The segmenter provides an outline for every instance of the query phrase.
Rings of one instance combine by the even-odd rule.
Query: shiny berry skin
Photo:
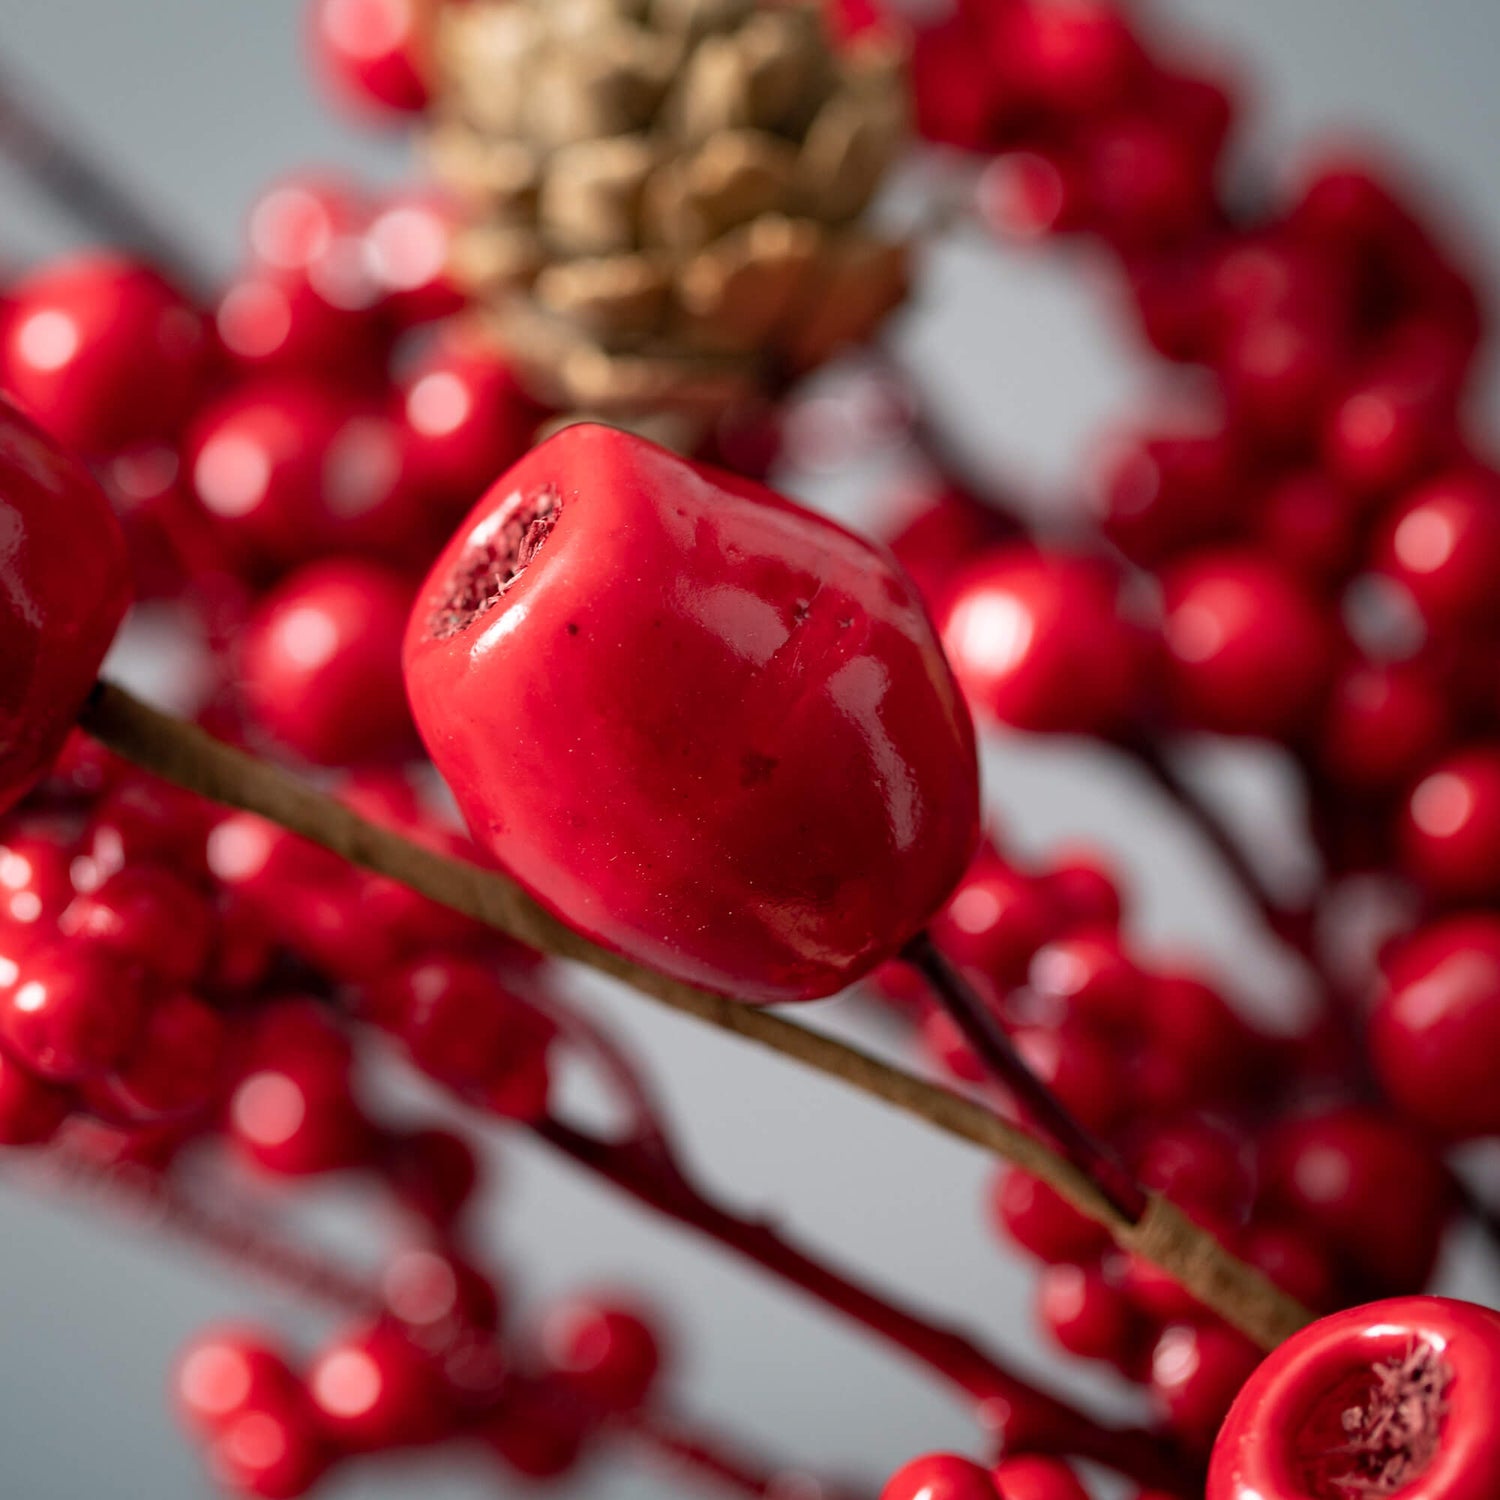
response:
[[[426,1442],[440,1436],[448,1422],[434,1365],[403,1330],[388,1324],[378,1324],[342,1336],[318,1355],[307,1371],[307,1391],[315,1413],[331,1440],[346,1451],[374,1451]]]
[[[1130,1369],[1147,1326],[1125,1293],[1098,1266],[1050,1265],[1040,1275],[1037,1288],[1037,1319],[1059,1348],[1078,1357],[1105,1361]]]
[[[422,324],[451,316],[463,308],[466,299],[449,274],[450,239],[460,218],[454,204],[434,194],[414,191],[392,197],[380,206],[365,232],[365,251],[369,270],[382,295],[384,309],[403,326]]]
[[[911,585],[878,550],[752,483],[696,466],[618,430],[578,424],[534,450],[483,499],[432,571],[413,613],[405,647],[406,683],[418,725],[480,845],[546,906],[602,944],[679,978],[761,1002],[812,998],[834,992],[875,967],[923,927],[960,878],[978,841],[977,769],[971,723]]]
[[[172,437],[188,414],[209,364],[210,344],[202,316],[151,267],[113,255],[92,253],[60,260],[38,270],[11,288],[14,304],[0,338],[0,384],[60,445],[98,457],[146,440]]]
[[[399,1251],[389,1262],[381,1278],[382,1300],[387,1310],[402,1324],[424,1336],[464,1329],[495,1330],[500,1322],[501,1303],[494,1282],[451,1254],[424,1249]]]
[[[331,560],[299,569],[263,600],[247,627],[242,649],[242,685],[255,722],[281,744],[306,760],[326,765],[404,758],[416,744],[401,681],[400,653],[411,589],[390,569],[353,560]]]
[[[326,260],[340,241],[357,239],[364,231],[372,211],[357,183],[328,173],[300,173],[275,181],[254,200],[247,219],[246,238],[255,263],[280,271],[305,271]]]
[[[1219,733],[1283,738],[1304,728],[1319,702],[1332,667],[1334,645],[1332,624],[1313,597],[1273,562],[1247,551],[1214,553],[1177,564],[1163,576],[1167,689],[1176,713],[1187,726]]]
[[[423,487],[456,501],[461,516],[493,482],[525,453],[541,413],[523,393],[511,368],[492,351],[444,330],[435,344],[403,379],[398,391],[410,459]]]
[[[978,551],[1006,540],[1015,530],[1014,522],[998,509],[950,482],[933,482],[921,487],[914,498],[905,502],[908,516],[887,541],[891,551],[916,585],[935,617],[941,614],[951,582]]]
[[[136,1039],[143,1014],[143,997],[139,975],[94,946],[74,942],[53,944],[28,955],[20,962],[16,978],[0,1004],[0,1038],[13,1056],[40,1077],[55,1083],[73,1083],[103,1076],[123,1058]]]
[[[995,551],[956,579],[942,625],[944,645],[970,704],[1002,723],[1028,731],[1107,734],[1121,726],[1134,707],[1141,674],[1141,643],[1134,627],[1121,616],[1117,581],[1105,566],[1082,558],[1048,555],[1018,547]]]
[[[200,1333],[179,1357],[172,1381],[176,1408],[183,1421],[204,1432],[217,1431],[245,1411],[296,1400],[301,1390],[300,1381],[285,1359],[257,1329],[225,1326]]]
[[[1378,1295],[1418,1291],[1430,1276],[1453,1208],[1453,1184],[1440,1160],[1421,1140],[1398,1123],[1364,1109],[1347,1106],[1292,1119],[1274,1128],[1263,1142],[1261,1163],[1262,1201],[1316,1235],[1360,1284]]]
[[[1391,516],[1375,553],[1374,568],[1401,582],[1425,618],[1440,625],[1492,624],[1500,614],[1493,583],[1500,572],[1500,476],[1487,469],[1457,470],[1431,479],[1406,496]]]
[[[1443,899],[1458,901],[1486,900],[1500,893],[1500,749],[1487,745],[1460,751],[1430,767],[1408,796],[1401,823],[1402,854],[1405,868],[1427,889]]]
[[[252,1406],[229,1421],[212,1437],[207,1456],[209,1469],[219,1484],[231,1493],[257,1497],[261,1500],[296,1500],[309,1492],[324,1475],[330,1459],[326,1447],[302,1399]]]
[[[1064,1200],[1054,1187],[1016,1167],[1003,1168],[995,1183],[991,1201],[997,1226],[1018,1245],[1047,1264],[1070,1263],[1085,1264],[1098,1258],[1110,1247],[1109,1231]]]
[[[613,1412],[628,1412],[641,1406],[649,1396],[662,1367],[662,1349],[656,1332],[639,1310],[607,1300],[574,1297],[549,1309],[541,1327],[542,1352],[562,1380],[587,1400]]]
[[[308,45],[314,70],[333,98],[361,119],[378,121],[408,116],[424,109],[430,96],[425,78],[426,18],[424,0],[311,0]]]
[[[1500,1432],[1493,1418],[1500,1387],[1500,1313],[1473,1304],[1437,1297],[1406,1297],[1340,1311],[1303,1329],[1270,1354],[1244,1387],[1224,1423],[1213,1452],[1205,1500],[1297,1500],[1310,1495],[1400,1495],[1403,1500],[1484,1500],[1500,1491]]]
[[[72,1101],[67,1091],[44,1081],[0,1051],[0,1147],[21,1147],[44,1144],[54,1136],[69,1113]],[[0,969],[4,968],[4,960],[0,957]]]
[[[1002,1460],[990,1472],[1000,1500],[1090,1500],[1088,1493],[1071,1469],[1058,1459],[1028,1454]]]
[[[1159,1337],[1151,1358],[1151,1389],[1174,1431],[1190,1448],[1208,1451],[1228,1411],[1263,1357],[1262,1352],[1243,1335],[1220,1323],[1183,1323],[1170,1326]]]
[[[171,983],[190,984],[204,972],[215,940],[215,915],[207,898],[198,889],[159,865],[135,865],[117,871],[96,888],[77,897],[62,914],[59,926],[65,936],[87,940]]]
[[[1369,1038],[1372,1061],[1386,1095],[1409,1121],[1428,1131],[1453,1140],[1500,1134],[1500,1091],[1495,1088],[1494,1061],[1500,1054],[1500,918],[1478,914],[1443,920],[1422,930],[1402,945],[1387,967],[1387,980],[1370,1018]]]
[[[912,1460],[892,1474],[882,1489],[880,1500],[996,1500],[997,1490],[989,1472],[980,1465],[958,1455],[939,1453],[926,1455]]]
[[[1147,983],[1144,974],[1124,953],[1117,937],[1085,933],[1051,941],[1035,954],[1029,967],[1029,985],[1035,995],[1058,1019],[1071,1018],[1101,1032],[1128,1033],[1138,1026]]]
[[[978,970],[1003,989],[1023,982],[1034,954],[1056,931],[1059,915],[1057,904],[1048,898],[1038,882],[1009,867],[990,844],[984,845],[952,897],[932,921],[931,933],[943,952],[959,966]]]
[[[129,603],[129,566],[124,539],[105,496],[84,468],[10,406],[0,401],[0,663],[0,813],[17,801],[63,746]]]
[[[239,372],[250,376],[324,378],[362,389],[384,365],[388,331],[380,317],[379,288],[362,263],[333,260],[290,271],[257,265],[242,273],[225,288],[214,314],[219,341]],[[349,246],[358,255],[358,240]]]

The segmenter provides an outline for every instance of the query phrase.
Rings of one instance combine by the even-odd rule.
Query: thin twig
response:
[[[1140,1223],[1129,1223],[1084,1175],[1041,1141],[973,1101],[893,1067],[858,1049],[766,1011],[671,979],[592,944],[543,910],[513,883],[492,871],[444,857],[389,830],[376,826],[295,777],[152,708],[113,684],[99,683],[80,716],[81,727],[126,759],[199,795],[261,815],[362,867],[387,876],[436,901],[542,951],[573,960],[620,980],[668,1008],[754,1042],[1011,1161],[1045,1180],[1085,1213],[1107,1227],[1118,1243],[1160,1267],[1214,1312],[1269,1349],[1311,1320],[1311,1314],[1158,1196],[1152,1199]]]

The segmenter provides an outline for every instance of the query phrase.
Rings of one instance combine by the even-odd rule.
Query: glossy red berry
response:
[[[1057,1459],[1036,1455],[1026,1454],[1003,1460],[990,1471],[1000,1500],[1090,1500],[1088,1493],[1068,1465]]]
[[[0,340],[0,384],[64,447],[100,457],[139,442],[173,436],[196,400],[211,350],[202,316],[151,267],[113,255],[90,253],[54,262],[31,274],[12,289],[13,305]]]
[[[0,1037],[16,1059],[41,1078],[60,1083],[72,1083],[100,1077],[121,1061],[136,1039],[143,1014],[143,998],[139,974],[90,944],[55,943],[26,956],[19,965],[16,978],[0,1002]]]
[[[307,1390],[312,1407],[331,1440],[344,1450],[370,1452],[430,1441],[441,1435],[449,1420],[435,1367],[404,1330],[383,1322],[339,1337],[315,1358],[307,1372]]]
[[[386,311],[405,327],[453,316],[465,306],[465,296],[450,275],[450,244],[459,216],[453,203],[431,192],[410,191],[390,198],[378,208],[365,233],[365,252],[369,271],[380,291]]]
[[[440,1228],[451,1228],[473,1197],[479,1182],[479,1167],[474,1151],[462,1137],[447,1130],[428,1128],[393,1137],[386,1145],[382,1164],[394,1192],[416,1214]]]
[[[1125,954],[1118,938],[1111,934],[1084,933],[1050,941],[1033,956],[1029,969],[1030,989],[1056,1019],[1069,1018],[1103,1032],[1123,1034],[1140,1028],[1141,1012],[1146,992],[1146,976]]]
[[[1048,897],[1038,881],[1015,870],[987,842],[969,869],[952,897],[932,921],[931,934],[946,955],[959,966],[980,971],[1003,990],[1023,982],[1034,954],[1055,932],[1060,918],[1057,903]]]
[[[296,1500],[310,1491],[326,1472],[330,1454],[302,1400],[250,1407],[225,1424],[211,1439],[207,1456],[210,1470],[227,1492],[270,1500]]]
[[[66,1090],[45,1082],[0,1051],[0,1147],[20,1147],[45,1144],[54,1136],[68,1115],[73,1100]],[[0,956],[0,971],[5,968],[6,960]],[[6,987],[0,982],[0,995]]]
[[[129,603],[129,566],[123,536],[104,495],[85,470],[9,406],[0,401],[0,644],[0,813],[15,803],[60,751]]]
[[[1440,1159],[1417,1137],[1397,1123],[1367,1110],[1349,1107],[1324,1111],[1282,1123],[1264,1142],[1261,1162],[1262,1196],[1267,1205],[1316,1233],[1360,1284],[1379,1294],[1419,1291],[1431,1273],[1453,1208],[1453,1185]]]
[[[327,765],[402,758],[414,748],[415,740],[401,679],[400,653],[411,589],[400,576],[373,563],[331,559],[296,572],[263,600],[247,627],[242,656],[243,689],[256,722],[278,742],[307,760]]]
[[[1004,1168],[996,1179],[991,1202],[997,1225],[1012,1241],[1044,1262],[1085,1264],[1100,1257],[1112,1243],[1107,1230],[1067,1202],[1052,1186],[1018,1168]]]
[[[1370,1019],[1370,1054],[1387,1097],[1417,1126],[1444,1137],[1460,1139],[1500,1134],[1500,1090],[1495,1089],[1494,1060],[1500,1053],[1500,917],[1475,915],[1448,919],[1425,928],[1401,946],[1387,966],[1386,982]]]
[[[424,1249],[402,1250],[390,1260],[381,1278],[382,1299],[389,1313],[425,1340],[466,1329],[494,1330],[500,1323],[501,1303],[494,1281],[450,1253]]]
[[[426,46],[427,6],[423,0],[311,0],[309,46],[313,68],[334,99],[362,118],[388,119],[418,113],[428,105]]]
[[[180,1118],[205,1108],[214,1098],[223,1078],[227,1028],[223,1017],[198,997],[182,990],[152,1000],[135,1045],[105,1082],[108,1098],[129,1121],[153,1122]]]
[[[575,1296],[549,1309],[541,1327],[541,1345],[548,1362],[569,1387],[588,1400],[611,1412],[627,1412],[639,1408],[651,1393],[662,1367],[663,1354],[658,1335],[642,1310],[609,1300]]]
[[[1486,623],[1500,617],[1500,602],[1495,598],[1494,581],[1500,570],[1500,475],[1477,467],[1449,472],[1421,485],[1396,508],[1377,547],[1374,566],[1403,585],[1425,617],[1441,625]]]
[[[935,618],[941,614],[952,581],[979,551],[1002,542],[1014,534],[1014,523],[1002,511],[950,482],[928,481],[903,500],[905,515],[898,529],[887,539],[891,551],[918,587]]]
[[[957,1455],[939,1453],[922,1456],[907,1463],[890,1476],[881,1492],[880,1500],[996,1500],[997,1490],[989,1472],[979,1464]]]
[[[1438,897],[1459,901],[1487,900],[1500,892],[1500,749],[1485,745],[1458,752],[1432,766],[1412,790],[1406,802],[1401,827],[1402,848],[1406,869]]]
[[[1402,1496],[1404,1500],[1483,1500],[1500,1491],[1500,1435],[1493,1418],[1500,1381],[1500,1314],[1480,1306],[1443,1298],[1409,1297],[1340,1311],[1300,1331],[1274,1351],[1247,1382],[1228,1416],[1213,1450],[1205,1500],[1298,1500],[1305,1496],[1358,1494]]]
[[[1159,1337],[1151,1358],[1151,1389],[1174,1431],[1191,1447],[1207,1452],[1237,1396],[1262,1359],[1262,1352],[1243,1335],[1220,1323],[1185,1323],[1169,1326]]]
[[[297,1402],[302,1384],[284,1356],[256,1329],[225,1325],[199,1334],[180,1356],[173,1377],[173,1392],[178,1412],[185,1422],[204,1432],[217,1431],[246,1411]]]
[[[1037,1315],[1039,1323],[1059,1348],[1078,1357],[1106,1361],[1125,1369],[1133,1367],[1148,1326],[1123,1290],[1098,1266],[1059,1264],[1046,1267],[1038,1280]]]
[[[481,844],[543,903],[599,942],[681,978],[762,1001],[814,998],[842,987],[888,958],[925,924],[963,873],[977,840],[977,777],[970,721],[909,582],[863,542],[751,483],[698,467],[620,431],[580,424],[537,448],[482,500],[431,573],[413,614],[406,642],[406,682],[421,733]]]
[[[1142,642],[1136,629],[1121,613],[1118,580],[1101,564],[1080,558],[1045,554],[1019,547],[994,552],[956,580],[943,623],[943,642],[969,702],[1002,723],[1030,731],[1109,734],[1123,726],[1135,705],[1141,680]]]
[[[1319,702],[1332,667],[1334,644],[1332,625],[1320,604],[1274,562],[1247,551],[1210,554],[1178,564],[1163,576],[1167,684],[1172,703],[1184,724],[1218,733],[1282,738],[1303,729]]]
[[[204,972],[215,940],[215,914],[203,892],[160,865],[129,865],[106,878],[96,888],[78,896],[61,915],[60,930],[65,936],[90,941],[172,984],[191,984]]]
[[[524,1478],[538,1482],[555,1480],[574,1469],[583,1455],[587,1433],[587,1421],[567,1400],[565,1394],[544,1380],[524,1385],[507,1394],[506,1399],[480,1430],[481,1439],[507,1467]]]
[[[1341,782],[1364,788],[1387,788],[1409,781],[1440,752],[1451,725],[1452,710],[1445,694],[1430,674],[1411,664],[1353,661],[1336,676],[1329,693],[1319,737],[1320,758],[1328,771]]]

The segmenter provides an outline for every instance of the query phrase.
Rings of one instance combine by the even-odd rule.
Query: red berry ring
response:
[[[1405,1297],[1348,1310],[1319,1321],[1279,1347],[1247,1382],[1224,1423],[1214,1453],[1205,1500],[1342,1500],[1399,1495],[1404,1500],[1493,1500],[1500,1492],[1500,1429],[1495,1420],[1500,1394],[1500,1313],[1469,1303],[1434,1297]]]

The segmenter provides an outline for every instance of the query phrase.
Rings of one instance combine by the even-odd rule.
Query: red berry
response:
[[[1051,941],[1034,954],[1029,971],[1030,989],[1059,1020],[1066,1017],[1103,1031],[1126,1034],[1141,1026],[1146,977],[1124,953],[1117,937],[1087,933]]]
[[[1340,782],[1362,788],[1387,788],[1409,780],[1441,750],[1450,726],[1451,709],[1439,685],[1428,673],[1415,666],[1355,660],[1338,674],[1330,691],[1319,741],[1323,765]]]
[[[957,579],[943,623],[943,642],[970,703],[1005,724],[1029,731],[1106,734],[1119,729],[1136,706],[1142,663],[1141,638],[1121,612],[1117,581],[1104,566],[1081,558],[1045,555],[1020,547],[996,551]]]
[[[585,1398],[612,1412],[631,1412],[645,1403],[661,1370],[662,1352],[658,1335],[640,1311],[608,1300],[574,1297],[549,1309],[541,1330],[542,1349],[548,1361],[565,1383]]]
[[[426,13],[422,0],[311,0],[309,46],[313,68],[334,99],[363,119],[387,119],[419,112],[428,105]]]
[[[1332,666],[1333,632],[1325,611],[1295,580],[1271,561],[1246,551],[1211,554],[1178,564],[1163,576],[1168,689],[1177,712],[1186,725],[1219,733],[1283,738],[1302,729],[1320,700]]]
[[[285,747],[306,759],[325,765],[404,757],[413,747],[414,739],[401,679],[400,652],[411,590],[397,574],[368,562],[332,560],[302,568],[263,600],[247,629],[243,650],[243,687],[256,722]]]
[[[574,1468],[583,1454],[586,1429],[583,1418],[562,1395],[546,1382],[536,1381],[508,1392],[501,1406],[482,1427],[480,1437],[507,1466],[526,1479],[538,1482],[557,1479]]]
[[[1122,916],[1122,900],[1116,873],[1102,855],[1092,848],[1081,848],[1055,850],[1053,864],[1039,877],[1042,892],[1058,907],[1068,929],[1107,931],[1118,928]]]
[[[1493,1419],[1500,1388],[1500,1314],[1472,1304],[1434,1297],[1408,1297],[1338,1312],[1298,1332],[1267,1357],[1239,1394],[1214,1447],[1205,1500],[1300,1500],[1304,1496],[1359,1494],[1403,1496],[1403,1500],[1483,1500],[1500,1491],[1500,1433]]]
[[[1009,867],[989,844],[985,844],[949,901],[932,921],[931,934],[946,955],[958,965],[980,971],[1003,990],[1023,982],[1034,953],[1057,930],[1058,906],[1042,890],[1039,882]]]
[[[1038,1320],[1060,1349],[1079,1357],[1107,1361],[1125,1370],[1133,1367],[1145,1329],[1144,1321],[1124,1292],[1099,1267],[1058,1264],[1045,1267],[1038,1284]]]
[[[172,437],[191,409],[206,371],[210,345],[202,317],[153,268],[114,255],[93,253],[57,261],[29,275],[11,289],[13,304],[0,339],[0,378],[6,389],[59,444],[95,457],[147,440]]]
[[[1250,1224],[1233,1248],[1243,1261],[1264,1273],[1275,1285],[1305,1306],[1316,1309],[1325,1309],[1337,1305],[1339,1298],[1336,1269],[1329,1255],[1311,1234],[1293,1226],[1274,1222]]]
[[[1401,1293],[1420,1290],[1431,1273],[1453,1208],[1453,1185],[1439,1158],[1408,1130],[1369,1111],[1344,1107],[1288,1121],[1276,1128],[1264,1143],[1261,1168],[1263,1196],[1269,1205],[1318,1235],[1365,1288],[1375,1292]]]
[[[128,866],[153,864],[166,866],[191,879],[205,871],[205,847],[207,832],[215,814],[212,804],[187,791],[151,777],[136,775],[120,782],[97,807],[90,826],[87,861],[78,862],[88,872],[87,889],[93,889]]]
[[[1152,1127],[1132,1155],[1138,1181],[1181,1206],[1235,1219],[1243,1216],[1248,1209],[1253,1185],[1249,1139],[1229,1127],[1200,1120],[1188,1120],[1172,1125]]]
[[[316,262],[308,269],[285,270],[257,265],[228,284],[216,308],[215,325],[221,344],[244,374],[271,377],[339,379],[353,388],[365,388],[384,368],[388,330],[380,318],[379,288],[359,257],[354,262],[337,258]],[[360,240],[348,243],[357,258]]]
[[[435,1367],[404,1331],[384,1323],[342,1336],[318,1355],[307,1370],[307,1390],[312,1405],[330,1440],[350,1452],[372,1452],[431,1441],[442,1434],[449,1421]]]
[[[142,1018],[143,1000],[139,975],[91,944],[56,943],[28,955],[19,965],[14,983],[0,1002],[0,1036],[14,1056],[37,1075],[52,1082],[71,1083],[103,1076],[123,1058],[136,1039]]]
[[[973,554],[1012,535],[1015,528],[1003,512],[951,483],[937,482],[921,485],[903,504],[908,516],[888,540],[889,548],[916,585],[935,617],[940,614],[952,581]]]
[[[1500,1091],[1495,1088],[1494,1059],[1500,1052],[1500,917],[1476,915],[1449,919],[1423,929],[1401,947],[1388,966],[1387,983],[1371,1016],[1369,1038],[1372,1059],[1384,1090],[1403,1115],[1419,1127],[1445,1137],[1460,1139],[1500,1134]]]
[[[494,1330],[500,1322],[500,1300],[493,1282],[453,1255],[423,1249],[401,1251],[391,1260],[381,1278],[382,1298],[389,1313],[421,1336],[466,1329]]]
[[[1001,1500],[1090,1500],[1088,1493],[1069,1467],[1059,1459],[1027,1454],[1003,1460],[990,1471]]]
[[[1207,1452],[1234,1401],[1262,1359],[1262,1352],[1243,1335],[1222,1324],[1176,1324],[1162,1332],[1151,1357],[1151,1388],[1175,1432],[1191,1447]]]
[[[897,1470],[886,1482],[881,1492],[880,1500],[997,1500],[997,1490],[989,1472],[979,1464],[957,1455],[938,1453],[916,1458]]]
[[[230,1492],[274,1500],[294,1500],[308,1493],[325,1473],[329,1455],[301,1400],[295,1403],[277,1402],[264,1407],[254,1406],[236,1416],[213,1437],[208,1452],[209,1466],[217,1481]]]
[[[301,1383],[283,1356],[255,1329],[222,1326],[197,1336],[180,1357],[172,1379],[176,1405],[182,1419],[203,1432],[215,1432],[246,1411],[296,1403],[301,1393]]]
[[[1402,844],[1406,869],[1434,894],[1450,900],[1486,900],[1500,892],[1500,749],[1480,746],[1456,753],[1432,767],[1411,792],[1404,809]]]
[[[0,567],[0,813],[15,803],[59,752],[93,683],[129,602],[129,566],[123,536],[104,495],[85,470],[9,406],[0,401]]]
[[[247,238],[252,255],[259,264],[278,271],[306,271],[327,259],[340,240],[354,239],[363,233],[370,216],[370,207],[359,188],[347,180],[331,175],[300,174],[279,180],[254,199],[247,221]]]
[[[977,780],[972,727],[910,584],[865,543],[750,482],[700,468],[621,431],[578,424],[533,451],[483,499],[431,573],[413,614],[406,642],[406,683],[418,724],[477,841],[540,900],[593,938],[677,977],[761,1001],[815,998],[846,986],[901,948],[945,900],[977,845]]]
[[[1351,572],[1355,564],[1362,531],[1360,509],[1357,499],[1319,470],[1309,469],[1287,473],[1268,488],[1255,506],[1256,525],[1264,549],[1317,589]]]
[[[1002,1168],[993,1189],[992,1204],[997,1226],[1019,1246],[1048,1264],[1067,1263],[1085,1264],[1096,1259],[1110,1247],[1109,1231],[1064,1200],[1055,1188],[1018,1168]]]
[[[41,1080],[0,1051],[0,1147],[20,1147],[45,1144],[54,1136],[68,1115],[72,1102],[68,1092]],[[6,962],[0,957],[0,970]]]
[[[1374,558],[1376,568],[1402,583],[1426,619],[1441,624],[1493,623],[1500,615],[1500,602],[1495,598],[1494,581],[1500,570],[1500,476],[1482,468],[1453,471],[1426,482],[1406,497],[1391,516]]]
[[[412,191],[389,198],[373,216],[365,235],[366,259],[371,273],[384,298],[385,307],[404,327],[453,316],[465,305],[465,296],[449,275],[450,243],[458,216],[452,203],[430,192]]]
[[[418,1215],[440,1228],[451,1228],[473,1196],[479,1180],[479,1166],[473,1150],[463,1138],[447,1130],[428,1128],[393,1137],[386,1145],[383,1165],[395,1193]]]
[[[152,1001],[136,1044],[105,1082],[108,1096],[131,1120],[155,1122],[189,1115],[210,1104],[220,1083],[225,1050],[226,1028],[222,1017],[200,999],[182,990]]]
[[[190,984],[199,978],[206,967],[215,939],[215,914],[202,892],[159,865],[128,866],[107,877],[98,887],[75,898],[60,918],[60,931],[66,936],[90,941],[172,984]]]

